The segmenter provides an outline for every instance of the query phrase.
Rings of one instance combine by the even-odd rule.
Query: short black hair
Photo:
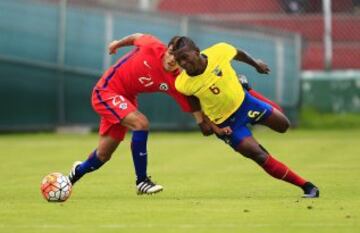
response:
[[[184,36],[175,36],[170,40],[169,45],[172,45],[173,47],[173,51],[176,51],[181,49],[185,47],[189,47],[191,49],[195,50],[200,51],[198,47],[196,45],[194,41],[188,37]]]

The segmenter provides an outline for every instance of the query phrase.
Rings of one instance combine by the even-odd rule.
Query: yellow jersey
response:
[[[231,61],[237,53],[237,49],[226,43],[218,43],[201,52],[207,57],[208,63],[206,69],[202,74],[195,76],[189,76],[184,69],[176,79],[175,84],[176,89],[181,93],[188,96],[195,95],[200,101],[202,111],[208,116],[210,120],[217,124],[224,122],[228,118],[239,108],[245,98],[245,94],[234,70],[231,65]]]

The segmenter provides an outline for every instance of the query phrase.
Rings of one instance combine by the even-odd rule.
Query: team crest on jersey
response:
[[[169,88],[167,83],[161,83],[159,86],[159,90],[163,91],[167,91]]]
[[[127,109],[128,105],[125,101],[124,97],[120,95],[116,95],[118,96],[114,96],[112,100],[112,104],[115,106],[117,106],[121,109],[123,110]]]
[[[219,77],[223,76],[222,75],[222,72],[220,68],[219,67],[218,65],[212,72],[214,74]]]
[[[128,106],[127,103],[121,103],[119,106],[119,108],[123,110],[127,109]]]

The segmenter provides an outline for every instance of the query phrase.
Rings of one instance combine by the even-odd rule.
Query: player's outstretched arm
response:
[[[205,121],[203,116],[204,116],[201,110],[201,107],[200,102],[198,98],[194,96],[187,96],[187,102],[189,103],[191,110],[193,116],[203,135],[206,136],[212,135],[213,133],[211,126]]]
[[[237,49],[237,53],[234,58],[235,60],[243,62],[252,66],[260,73],[264,74],[268,74],[270,71],[269,67],[262,61],[261,60],[252,58],[246,51],[241,50]]]
[[[134,45],[134,41],[144,35],[141,33],[136,33],[129,35],[122,38],[118,40],[115,40],[110,43],[108,47],[109,53],[110,54],[116,54],[117,50],[118,49],[125,46],[130,46]]]

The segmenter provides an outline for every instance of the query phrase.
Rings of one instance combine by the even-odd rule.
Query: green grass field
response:
[[[360,232],[360,188],[359,184],[360,172],[360,130],[335,130],[315,131],[295,130],[282,135],[258,128],[254,133],[261,143],[278,158],[318,185],[321,190],[321,199],[301,199],[301,190],[291,185],[271,178],[252,162],[235,153],[222,142],[213,137],[207,138],[197,133],[152,133],[149,142],[149,172],[155,181],[165,186],[164,192],[150,196],[139,196],[135,195],[134,174],[129,145],[129,136],[120,146],[109,163],[100,170],[86,176],[75,186],[71,197],[66,203],[47,203],[40,194],[39,186],[43,176],[54,171],[59,171],[67,174],[73,161],[86,158],[88,153],[97,145],[97,135],[64,135],[48,134],[0,135],[1,170],[0,183],[0,233],[83,232],[203,232],[259,232],[274,233],[284,232],[329,233]]]

